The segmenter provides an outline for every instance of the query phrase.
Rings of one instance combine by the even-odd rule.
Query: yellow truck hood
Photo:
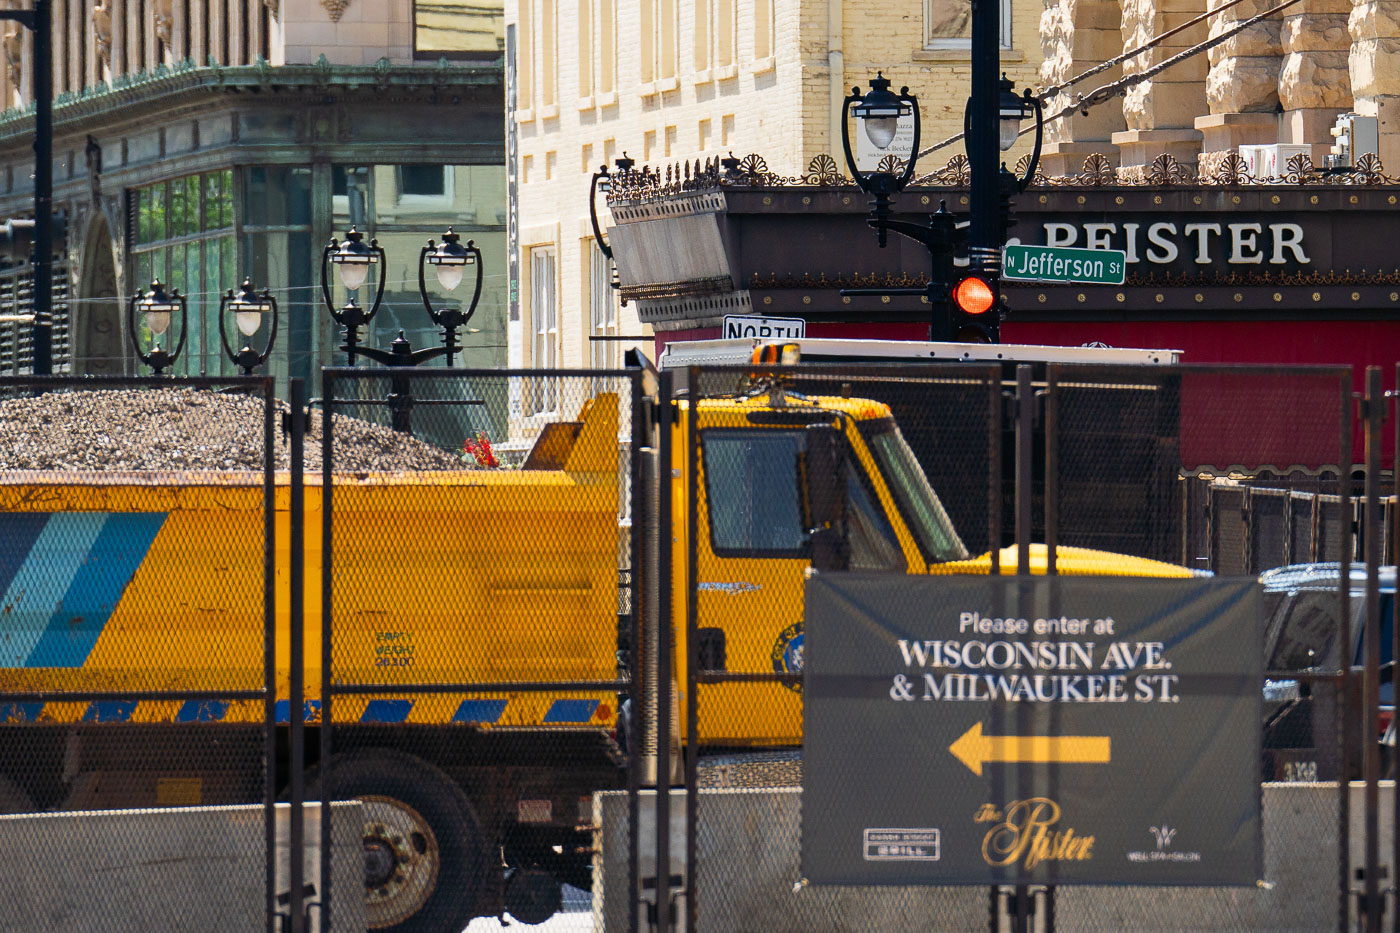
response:
[[[1079,547],[1060,546],[1056,550],[1056,570],[1058,574],[1091,576],[1095,575],[1181,578],[1195,576],[1196,572],[1180,566],[1150,559]],[[989,574],[991,569],[991,552],[970,559],[930,565],[930,574]],[[1032,544],[1030,548],[1030,573],[1041,575],[1046,573],[1048,550],[1046,544]],[[999,551],[999,571],[1004,575],[1017,573],[1017,547],[1009,546]]]

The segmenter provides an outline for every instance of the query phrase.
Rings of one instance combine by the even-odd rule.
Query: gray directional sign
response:
[[[1015,244],[1004,247],[1002,277],[1014,280],[1065,283],[1122,285],[1125,281],[1126,253],[1122,250],[1040,246]]]
[[[1262,675],[1259,586],[1254,578],[1147,579],[1125,578],[894,577],[874,574],[822,574],[807,582],[804,689],[805,721],[802,871],[811,882],[842,884],[1000,884],[1025,883],[1253,885],[1261,875],[1259,752]]]

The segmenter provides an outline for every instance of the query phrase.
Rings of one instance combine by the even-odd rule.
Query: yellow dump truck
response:
[[[471,917],[530,904],[510,898],[507,876],[589,884],[591,792],[626,786],[624,743],[639,727],[621,716],[616,692],[483,691],[396,696],[392,685],[608,681],[636,666],[619,613],[618,398],[605,393],[586,403],[571,429],[550,432],[523,469],[336,476],[333,503],[333,669],[337,683],[385,685],[382,693],[334,697],[335,796],[365,799],[366,902],[371,928],[460,931]],[[263,680],[262,548],[264,523],[262,476],[253,474],[29,474],[0,477],[0,694],[32,697],[59,690],[110,691],[113,697],[89,702],[0,700],[0,811],[253,802],[260,799],[264,708],[259,700],[141,700],[141,693],[255,691]],[[653,470],[671,484],[670,589],[677,621],[693,591],[708,664],[738,671],[801,671],[803,575],[810,565],[903,573],[988,573],[991,555],[969,555],[884,404],[868,399],[762,393],[676,402],[670,469]],[[801,740],[801,693],[781,684],[756,682],[701,694],[700,741],[730,748],[797,746]],[[320,725],[321,485],[307,477],[305,582],[307,727]],[[288,722],[288,487],[282,475],[275,490],[278,720]],[[1056,556],[1059,572],[1187,576],[1179,566],[1063,547]],[[685,439],[693,417],[701,444],[696,576],[688,577]],[[688,652],[678,621],[674,671],[682,684]],[[1000,552],[1001,573],[1016,572],[1015,549]],[[1044,547],[1032,557],[1043,573]]]

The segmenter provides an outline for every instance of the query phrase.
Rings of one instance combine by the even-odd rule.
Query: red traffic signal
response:
[[[980,315],[993,310],[996,304],[996,292],[986,279],[972,274],[960,280],[954,288],[953,298],[958,310],[965,314]]]
[[[965,276],[957,282],[952,291],[952,325],[953,341],[969,343],[999,343],[1000,310],[997,279],[974,272]]]

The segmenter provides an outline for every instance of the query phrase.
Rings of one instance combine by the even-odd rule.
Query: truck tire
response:
[[[331,761],[333,799],[357,799],[364,805],[365,909],[368,929],[401,933],[460,933],[475,915],[482,889],[485,846],[475,812],[461,788],[438,768],[412,755],[384,749],[365,749],[337,755]],[[308,774],[307,800],[320,799],[320,771]]]

